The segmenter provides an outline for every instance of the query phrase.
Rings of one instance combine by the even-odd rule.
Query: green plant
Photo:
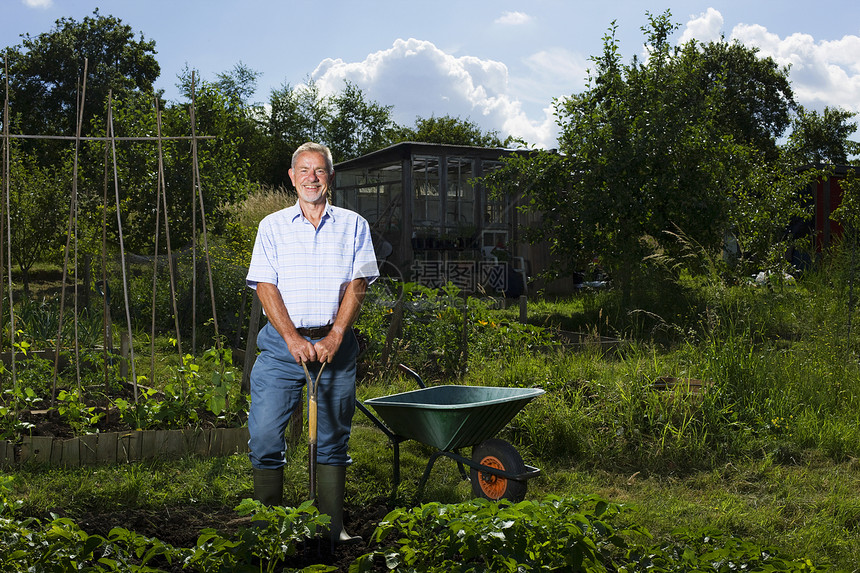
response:
[[[646,531],[637,525],[625,522],[626,507],[596,498],[579,501],[551,496],[540,502],[526,501],[513,505],[505,501],[495,503],[480,499],[460,504],[447,505],[431,503],[412,509],[396,508],[379,524],[371,539],[380,543],[391,537],[396,539],[394,548],[375,551],[363,556],[350,571],[370,571],[375,559],[381,559],[388,569],[400,571],[517,571],[541,569],[561,569],[571,571],[604,571],[610,568],[616,557],[615,548],[626,548],[625,536],[634,534],[647,535]]]
[[[94,426],[105,416],[104,412],[99,412],[95,406],[89,406],[84,403],[80,393],[66,390],[60,390],[57,399],[57,410],[60,416],[70,424],[77,434],[85,433]]]
[[[13,490],[12,485],[15,480],[14,476],[6,475],[0,475],[0,518],[13,516],[18,508],[24,503],[20,500],[11,500],[9,496]]]
[[[0,545],[4,550],[0,552],[0,567],[5,571],[34,571],[59,572],[72,571],[117,572],[154,572],[160,570],[146,565],[157,556],[165,556],[169,559],[173,548],[158,541],[118,528],[111,531],[108,540],[101,536],[87,534],[70,519],[55,517],[44,526],[39,519],[29,518],[20,521],[8,518],[0,518]]]
[[[656,546],[632,548],[628,553],[628,558],[631,562],[629,572],[679,572],[694,571],[704,573],[721,573],[731,571],[793,572],[800,573],[822,572],[830,569],[828,565],[817,566],[807,559],[793,559],[784,557],[779,551],[771,547],[764,547],[750,541],[738,538],[712,528],[692,532],[682,529],[675,530],[671,540]]]
[[[117,409],[123,422],[127,424],[134,429],[144,429],[150,427],[153,423],[154,416],[152,410],[159,403],[152,398],[157,394],[157,390],[150,388],[142,390],[137,402],[130,402],[123,398],[118,398],[114,400],[113,404]]]
[[[405,362],[422,371],[445,376],[459,376],[466,368],[466,362],[475,357],[479,361],[506,357],[514,353],[536,349],[550,342],[549,333],[542,327],[521,324],[491,315],[492,302],[475,297],[465,296],[461,290],[450,282],[438,290],[415,283],[393,284],[383,281],[372,289],[365,301],[362,312],[356,327],[368,341],[368,349],[363,359],[369,363],[378,362],[387,343],[393,356],[390,360]],[[389,329],[398,303],[403,311],[399,331],[390,333]]]
[[[297,507],[265,506],[255,500],[244,499],[236,509],[240,515],[252,515],[252,522],[257,526],[243,530],[240,535],[243,543],[246,558],[252,556],[261,560],[269,572],[278,571],[285,557],[295,555],[298,543],[315,537],[319,531],[330,523],[329,515],[321,515],[309,500]],[[314,571],[334,571],[333,567],[320,566],[310,569]]]

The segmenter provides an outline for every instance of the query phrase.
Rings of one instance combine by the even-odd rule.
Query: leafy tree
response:
[[[391,135],[395,142],[403,141],[485,147],[501,147],[511,142],[509,141],[501,142],[497,131],[484,132],[476,123],[456,117],[446,115],[441,117],[417,118],[413,127],[400,127]]]
[[[145,93],[152,95],[154,82],[161,71],[155,57],[155,43],[140,36],[118,18],[102,15],[96,10],[80,22],[70,18],[59,18],[51,31],[34,36],[24,35],[21,45],[10,48],[9,92],[11,132],[35,135],[75,135],[79,116],[83,117],[82,135],[105,135],[105,112],[109,94],[118,101]],[[33,203],[39,205],[69,205],[70,173],[66,173],[63,198],[59,201],[54,186],[31,183],[56,176],[56,166],[67,164],[73,147],[69,144],[48,145],[38,140],[24,140],[18,148],[22,167],[20,184],[27,185]],[[104,181],[104,145],[100,143],[84,143],[80,146],[79,169],[79,237],[100,237],[100,199]],[[48,214],[24,218],[16,230],[33,242],[48,240],[44,231]],[[83,113],[79,115],[78,101],[82,93],[86,60],[86,91],[83,103]],[[82,253],[96,252],[96,247],[85,240],[80,245]],[[86,280],[88,267],[85,256],[84,275]],[[58,226],[65,231],[66,224]]]
[[[195,131],[197,135],[208,137],[197,141],[197,162],[209,230],[216,231],[223,226],[224,215],[219,209],[220,205],[235,201],[247,191],[249,166],[241,153],[245,135],[254,131],[244,110],[233,106],[238,103],[209,82],[200,81],[194,90]],[[117,146],[119,179],[126,247],[133,252],[144,253],[152,252],[158,196],[158,148],[154,141],[124,143]],[[173,248],[189,243],[192,237],[193,224],[192,215],[197,210],[199,232],[199,202],[192,203],[194,157],[189,140],[167,140],[162,141],[162,157]],[[155,103],[147,94],[140,93],[131,95],[113,105],[113,123],[116,134],[124,136],[155,136],[158,130]],[[162,112],[161,133],[166,138],[173,136],[191,136],[191,102],[167,103],[159,100],[159,108]],[[191,93],[190,71],[180,77],[190,97]],[[110,221],[115,220],[114,205],[109,201]],[[101,172],[98,179],[90,182],[91,186],[101,185]],[[102,132],[106,129],[100,117],[93,121],[100,124]],[[115,237],[113,227],[110,234]]]
[[[555,103],[560,128],[559,153],[543,152],[512,159],[490,180],[496,189],[523,195],[525,209],[542,214],[542,220],[532,231],[532,239],[547,241],[559,260],[581,270],[595,255],[610,272],[622,295],[622,306],[629,307],[632,293],[645,289],[642,260],[657,248],[672,251],[678,244],[668,234],[683,235],[709,253],[720,249],[726,232],[767,212],[766,231],[780,224],[793,187],[780,184],[765,167],[769,137],[780,130],[782,111],[792,105],[781,79],[788,72],[768,63],[757,67],[759,74],[743,78],[753,86],[738,86],[726,81],[748,57],[741,57],[741,45],[701,47],[694,42],[672,48],[668,38],[675,28],[668,11],[659,16],[648,15],[650,25],[644,29],[649,56],[644,62],[635,57],[630,65],[622,64],[614,25],[604,39],[603,55],[595,57],[588,90]],[[778,91],[765,97],[746,98],[760,89]]]
[[[29,273],[34,264],[47,257],[62,252],[66,235],[69,206],[69,170],[67,164],[54,167],[41,167],[29,156],[12,152],[10,166],[10,246],[12,261],[19,266],[22,273],[23,292],[29,294]]]
[[[236,105],[244,107],[248,107],[251,105],[249,101],[256,91],[258,79],[263,73],[252,69],[240,61],[229,72],[222,72],[217,74],[218,80],[213,84]]]
[[[84,117],[89,118],[103,114],[109,91],[116,100],[133,91],[152,92],[154,82],[160,74],[160,68],[155,58],[155,42],[146,40],[142,34],[136,41],[133,29],[114,16],[101,16],[96,8],[92,17],[85,17],[81,23],[67,17],[56,21],[54,29],[34,37],[24,34],[22,44],[10,50],[10,105],[21,133],[55,135],[74,135],[77,122],[77,104],[84,68],[84,60],[88,60]]]
[[[361,89],[351,82],[346,82],[344,90],[330,98],[329,116],[325,126],[326,130],[325,139],[331,146],[335,162],[345,161],[384,147],[387,143],[387,135],[393,124],[391,117],[392,106],[386,106],[367,100]]]
[[[722,91],[722,106],[714,112],[716,122],[738,142],[761,150],[770,160],[776,157],[776,141],[791,123],[791,111],[795,105],[786,67],[781,67],[771,58],[761,58],[758,54],[758,48],[745,46],[736,41],[729,43],[722,41],[703,44],[697,52],[686,51],[687,55],[698,60],[697,71],[703,94],[718,90]]]
[[[792,123],[792,131],[788,138],[786,148],[799,164],[818,163],[847,164],[850,156],[860,154],[860,143],[848,140],[857,128],[857,122],[849,122],[858,114],[843,109],[826,107],[822,113],[799,106]]]

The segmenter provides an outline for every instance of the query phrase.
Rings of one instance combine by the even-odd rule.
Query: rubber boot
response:
[[[283,475],[284,471],[282,467],[277,469],[262,469],[252,468],[253,472],[253,498],[265,505],[269,506],[282,505],[283,499]],[[266,529],[270,524],[267,520],[258,519],[250,521],[253,527]]]
[[[282,505],[283,499],[283,476],[284,472],[283,468],[273,469],[261,469],[253,468],[253,477],[254,499],[268,506]]]
[[[329,531],[323,533],[331,539],[332,547],[336,544],[351,544],[363,542],[360,536],[351,536],[343,528],[343,505],[345,488],[346,466],[340,466],[317,464],[317,501],[318,509],[321,514],[328,514],[331,518]]]

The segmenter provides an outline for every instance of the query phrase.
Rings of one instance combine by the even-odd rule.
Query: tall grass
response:
[[[221,208],[229,213],[234,221],[245,227],[256,229],[262,219],[267,215],[291,205],[295,202],[296,195],[294,190],[289,190],[283,187],[275,187],[268,185],[254,185],[249,190],[244,199],[235,203],[225,205]]]
[[[533,305],[529,309],[529,323],[558,327],[628,336],[623,348],[606,353],[595,346],[574,350],[558,341],[538,351],[524,348],[487,358],[471,353],[466,383],[544,387],[548,393],[528,406],[505,431],[509,439],[558,463],[616,471],[642,471],[665,475],[687,474],[742,460],[772,456],[781,463],[797,463],[822,454],[836,463],[860,456],[860,369],[856,342],[846,340],[845,291],[828,265],[797,280],[764,287],[744,282],[730,287],[718,280],[702,280],[679,274],[676,278],[685,288],[668,291],[670,298],[684,291],[678,312],[665,312],[669,301],[628,314],[627,326],[607,327],[607,317],[621,317],[611,293],[597,293]],[[655,389],[654,381],[663,376],[702,379],[711,385],[704,395]],[[510,311],[496,311],[510,321]]]

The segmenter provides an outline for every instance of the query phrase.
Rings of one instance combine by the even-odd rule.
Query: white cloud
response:
[[[22,3],[26,6],[30,8],[47,9],[53,6],[53,0],[22,0]]]
[[[508,25],[520,25],[525,24],[531,21],[531,16],[522,12],[514,11],[516,12],[506,11],[499,18],[495,20],[495,24]]]
[[[817,41],[811,35],[796,33],[783,38],[759,24],[737,24],[732,31],[728,41],[736,40],[749,47],[758,47],[760,56],[770,56],[781,66],[790,66],[789,77],[797,102],[807,107],[820,110],[826,106],[839,107],[860,113],[860,36],[850,35],[831,41]],[[709,7],[706,12],[689,19],[679,39],[679,44],[694,39],[704,42],[719,40],[724,22],[721,12]]]
[[[709,6],[706,12],[701,14],[697,17],[691,16],[684,29],[678,43],[683,44],[693,39],[706,43],[712,41],[719,41],[722,30],[724,20],[720,12]]]
[[[588,66],[588,60],[579,54],[563,48],[553,48],[538,52],[526,58],[526,63],[532,72],[539,80],[542,85],[555,80],[559,85],[569,85],[572,81],[577,83],[577,88],[584,87]],[[552,89],[553,93],[565,94],[566,88]]]
[[[731,39],[735,39],[747,46],[759,48],[761,56],[769,56],[782,66],[790,66],[790,78],[796,101],[803,105],[815,109],[821,109],[825,106],[838,107],[860,113],[860,36],[848,35],[834,41],[816,41],[811,35],[796,33],[782,38],[759,25],[739,24],[733,29]]]
[[[342,90],[345,80],[355,83],[371,99],[385,105],[393,105],[394,118],[399,124],[412,125],[417,117],[424,117],[449,115],[476,122],[484,131],[497,130],[502,138],[512,134],[534,144],[549,147],[555,144],[554,122],[551,110],[543,110],[543,117],[533,121],[526,115],[520,102],[511,94],[507,66],[502,62],[467,56],[456,57],[443,51],[430,42],[414,39],[397,39],[391,48],[370,54],[362,62],[346,62],[341,59],[325,59],[311,75],[324,95]]]

